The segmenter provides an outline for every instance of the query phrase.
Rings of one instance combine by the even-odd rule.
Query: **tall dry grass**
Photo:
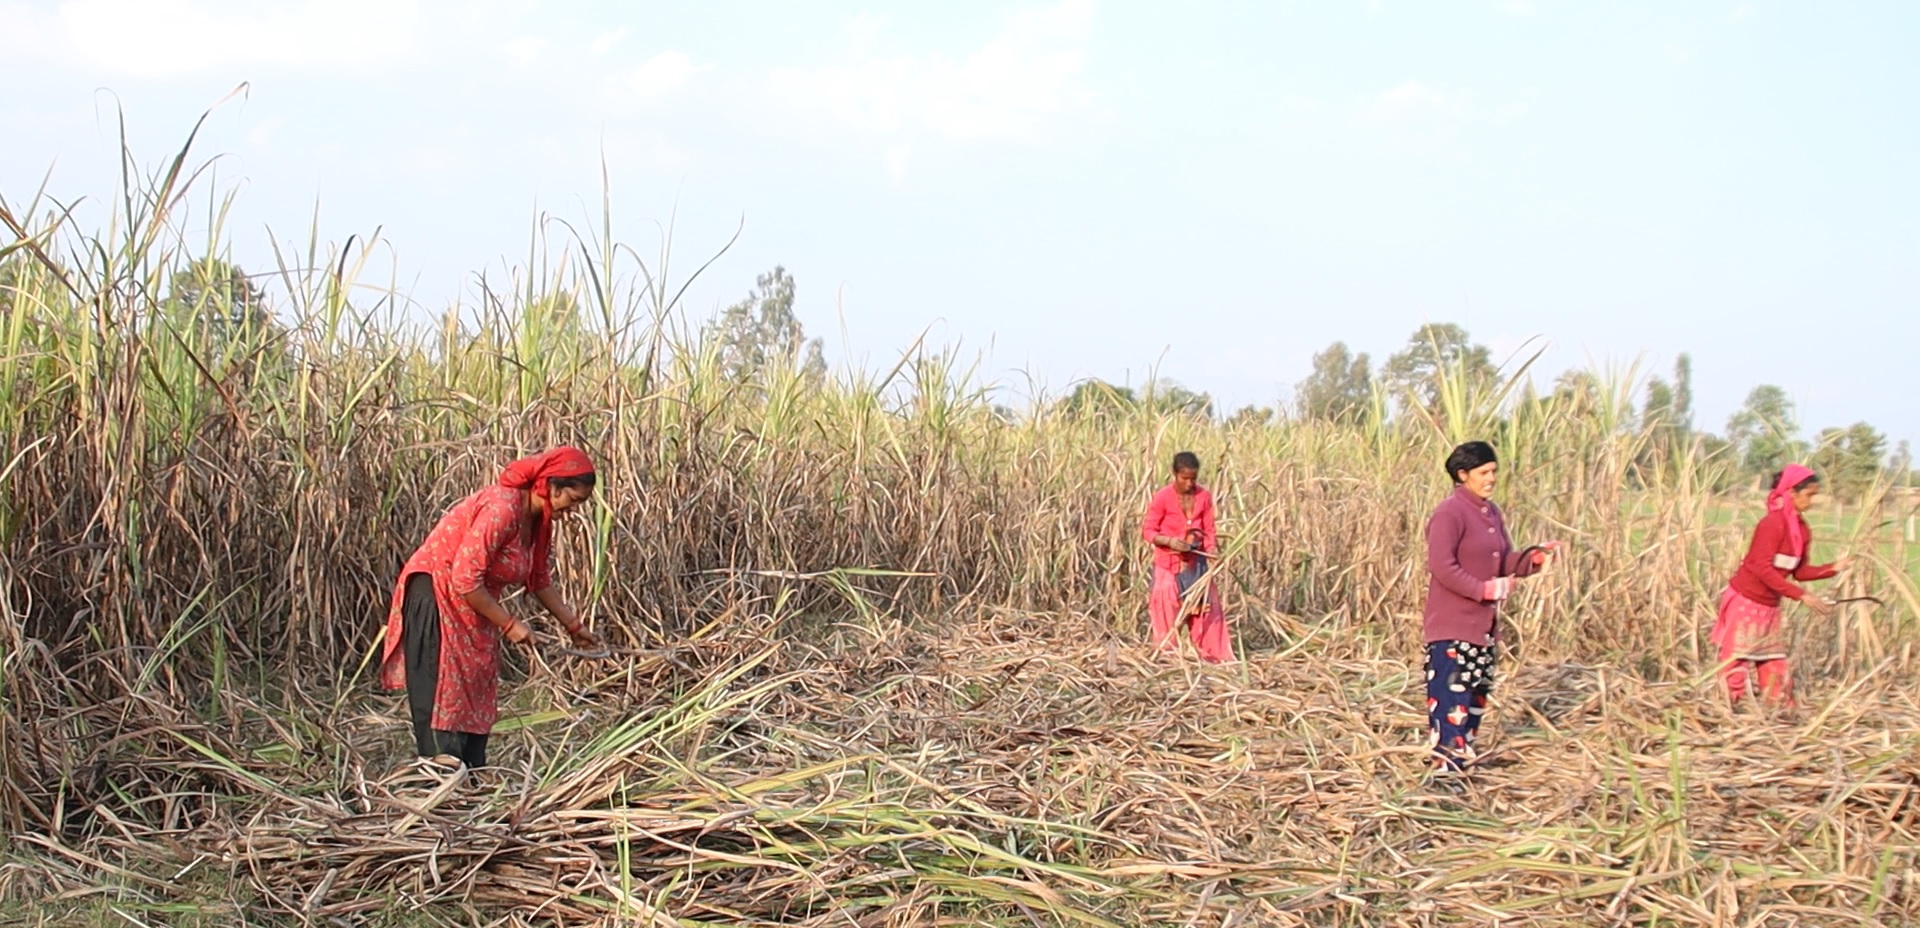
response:
[[[819,384],[788,368],[738,383],[677,300],[698,272],[614,243],[606,215],[593,230],[547,221],[526,266],[422,326],[390,283],[365,276],[376,242],[308,243],[265,275],[278,309],[271,325],[212,326],[203,308],[168,304],[173,276],[220,246],[226,201],[196,190],[189,147],[150,176],[132,170],[104,229],[79,229],[50,197],[0,202],[0,338],[4,689],[0,815],[9,834],[81,873],[142,886],[129,860],[226,822],[222,802],[255,802],[280,820],[246,854],[263,861],[316,817],[371,814],[298,785],[312,776],[367,797],[366,742],[340,727],[367,710],[368,659],[397,567],[440,513],[517,453],[566,441],[586,447],[602,467],[601,497],[561,545],[565,581],[618,646],[657,650],[745,615],[773,616],[738,658],[780,653],[738,679],[786,700],[761,734],[789,744],[817,736],[787,675],[913,640],[966,640],[988,627],[1045,663],[1058,621],[1124,650],[1143,635],[1146,561],[1136,520],[1175,450],[1198,451],[1224,516],[1221,572],[1245,664],[1217,682],[1247,696],[1302,685],[1291,673],[1360,674],[1329,689],[1356,737],[1379,717],[1419,719],[1400,699],[1417,659],[1423,517],[1449,487],[1438,463],[1455,440],[1490,437],[1507,463],[1501,498],[1518,540],[1564,539],[1569,556],[1516,600],[1507,625],[1514,667],[1603,667],[1664,692],[1704,693],[1712,599],[1739,554],[1740,530],[1711,526],[1713,465],[1685,455],[1647,466],[1651,437],[1633,421],[1634,372],[1597,372],[1592,391],[1539,395],[1520,390],[1525,364],[1490,391],[1448,374],[1437,409],[1391,415],[1385,395],[1361,424],[1226,424],[1130,407],[1072,414],[1040,399],[1010,418],[955,353],[914,345],[888,370],[840,370]],[[1120,875],[1072,868],[1157,854],[1045,802],[1014,818],[919,822],[944,841],[1000,822],[1013,849],[942,845],[871,886],[907,886],[917,911],[1125,911]],[[613,832],[579,832],[579,809],[633,808],[604,791],[643,759],[686,766],[671,792],[717,790],[682,827],[741,810],[742,782],[792,792],[772,760],[730,785],[717,773],[744,743],[713,683],[741,665],[722,661],[653,694],[699,724],[575,741],[533,794],[553,803],[546,836],[587,834],[576,853],[600,859]],[[1888,598],[1827,625],[1800,621],[1801,687],[1815,703],[1912,678],[1916,601],[1899,532],[1864,519],[1858,535],[1819,542],[1867,555],[1844,589]],[[805,867],[897,842],[905,820],[963,810],[910,739],[875,748],[922,758],[889,776],[867,771],[863,799],[837,818],[784,820],[731,843],[735,855]],[[992,717],[992,676],[953,697],[969,717]],[[556,701],[595,673],[533,666]],[[1017,899],[996,899],[994,860],[1025,875]],[[694,734],[725,723],[735,735],[716,760]],[[1889,714],[1885,750],[1912,750],[1914,731]],[[1644,745],[1617,733],[1618,769],[1634,769]],[[1101,688],[1087,685],[1080,730],[1096,729]],[[1223,838],[1168,845],[1225,859]],[[1055,880],[1106,904],[1048,898]],[[790,764],[855,763],[793,748]],[[918,686],[941,673],[921,668],[885,686]],[[647,715],[645,692],[606,720]],[[1342,920],[1344,871],[1324,891]],[[1205,864],[1160,860],[1156,879]],[[1141,912],[1180,910],[1151,893]],[[834,833],[813,857],[792,847]],[[559,747],[530,740],[528,764]],[[819,885],[820,901],[856,887]]]

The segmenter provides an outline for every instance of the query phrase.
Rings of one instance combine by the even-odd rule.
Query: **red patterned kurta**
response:
[[[405,689],[402,606],[407,576],[417,573],[430,573],[441,618],[439,669],[431,725],[435,730],[487,734],[496,720],[501,633],[465,601],[465,594],[483,586],[498,599],[510,586],[523,585],[530,594],[550,586],[550,563],[534,564],[534,548],[522,536],[528,501],[527,491],[497,486],[477,491],[446,514],[403,568],[390,604],[381,669],[381,684],[389,690]]]

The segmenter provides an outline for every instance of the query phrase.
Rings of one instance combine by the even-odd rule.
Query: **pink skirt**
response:
[[[1743,596],[1728,587],[1722,593],[1716,622],[1709,638],[1719,649],[1720,660],[1762,661],[1787,658],[1787,638],[1779,607],[1762,605]]]
[[[1150,631],[1153,643],[1164,651],[1175,651],[1179,647],[1178,635],[1182,625],[1186,626],[1191,642],[1203,660],[1210,663],[1225,663],[1233,660],[1229,631],[1219,595],[1210,578],[1201,580],[1208,588],[1199,602],[1197,614],[1184,607],[1176,574],[1166,568],[1156,565],[1153,570],[1149,601]]]

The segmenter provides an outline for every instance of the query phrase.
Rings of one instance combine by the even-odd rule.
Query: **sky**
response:
[[[213,109],[195,150],[214,162],[211,184],[237,195],[225,225],[234,258],[253,272],[273,268],[273,244],[382,235],[376,279],[394,281],[426,314],[473,295],[478,278],[526,261],[539,216],[597,225],[605,176],[615,238],[654,259],[670,222],[675,280],[744,230],[686,299],[697,319],[743,297],[762,272],[781,264],[798,282],[797,314],[835,361],[885,368],[920,335],[981,359],[980,374],[1024,394],[1035,384],[1057,396],[1086,376],[1137,384],[1154,373],[1212,394],[1223,409],[1286,401],[1316,352],[1337,339],[1381,362],[1425,322],[1458,322],[1502,360],[1533,343],[1546,376],[1570,366],[1664,374],[1680,351],[1694,359],[1697,425],[1718,430],[1755,384],[1778,383],[1795,400],[1806,432],[1866,419],[1897,440],[1920,438],[1912,355],[1920,338],[1920,3],[1572,2],[1526,0],[1126,3],[1110,0],[916,3],[840,2],[569,3],[307,0],[0,0],[0,195],[17,206],[38,190],[99,205],[116,189],[120,113],[137,158],[153,167],[177,151],[196,119],[244,83],[245,93]]]

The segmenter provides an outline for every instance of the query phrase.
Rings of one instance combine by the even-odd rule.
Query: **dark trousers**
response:
[[[408,577],[402,608],[404,628],[403,650],[408,702],[418,756],[452,755],[471,768],[485,767],[488,735],[437,730],[431,725],[439,673],[441,619],[430,574],[416,573]]]
[[[1473,757],[1473,746],[1492,688],[1497,648],[1495,644],[1477,645],[1462,641],[1429,642],[1426,649],[1427,700],[1430,737],[1436,768],[1459,770]]]

